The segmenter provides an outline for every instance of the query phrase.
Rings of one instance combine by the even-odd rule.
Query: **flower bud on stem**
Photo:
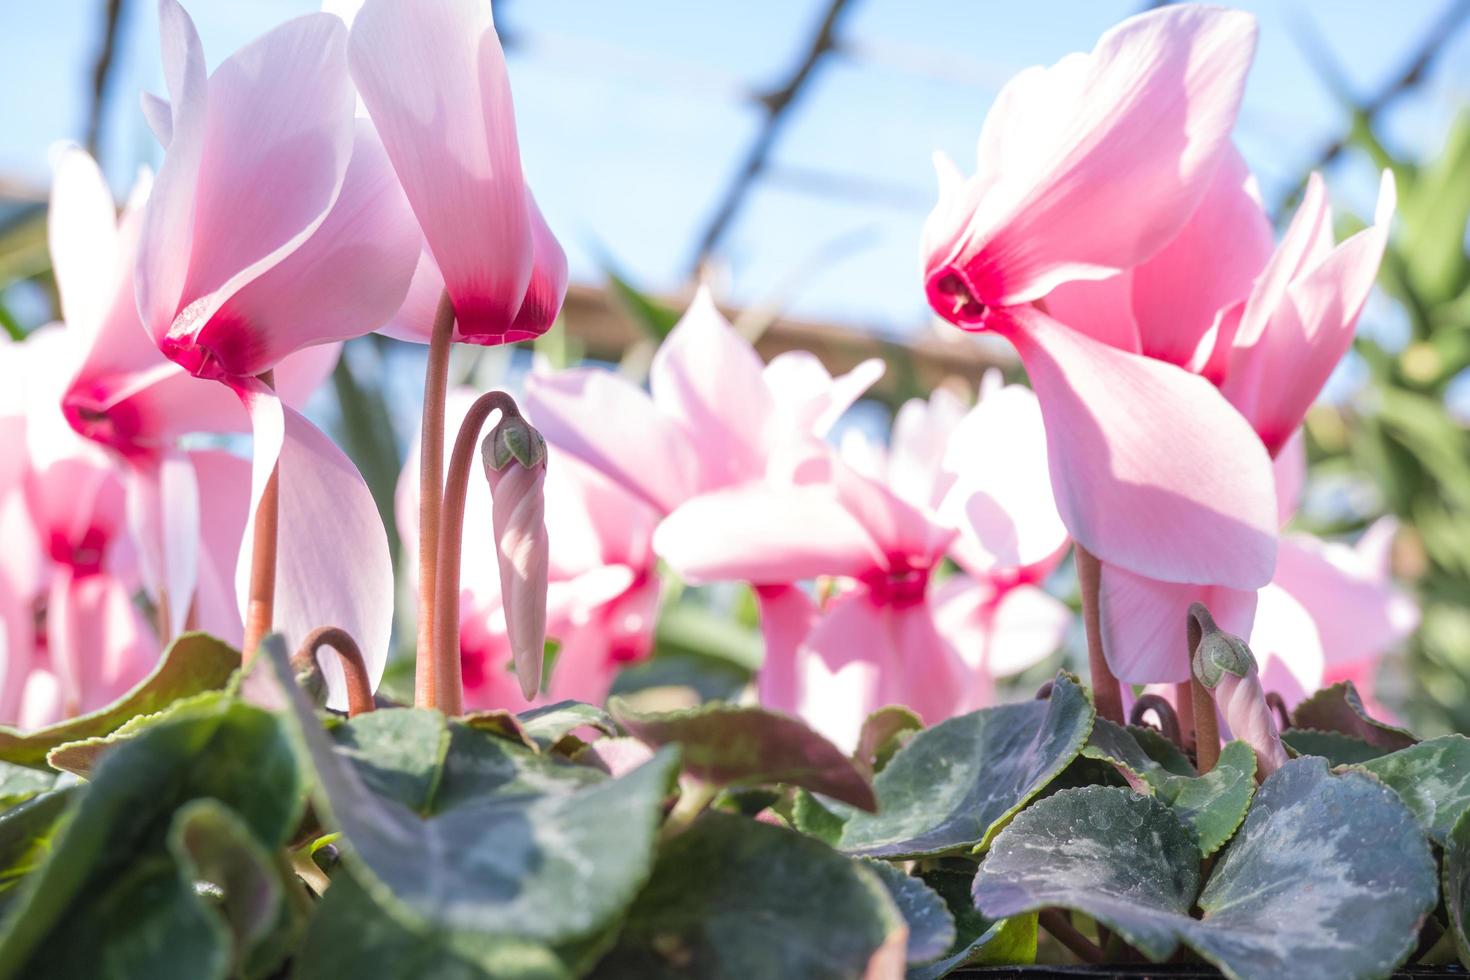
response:
[[[438,707],[435,649],[434,645],[436,576],[440,536],[439,526],[442,501],[444,434],[449,362],[455,316],[447,289],[441,296],[432,327],[426,367],[425,388],[420,444],[419,557],[417,644],[415,678],[415,706]]]
[[[1120,684],[1107,663],[1101,632],[1099,597],[1101,570],[1099,560],[1079,543],[1075,543],[1074,548],[1078,579],[1081,593],[1089,658],[1089,668],[1097,715],[1120,725],[1124,724],[1124,714]]]
[[[251,562],[242,648],[242,663],[249,664],[264,635],[270,632],[273,620],[279,511],[279,462],[277,462],[259,500],[253,526]],[[258,379],[268,387],[274,389],[273,371],[267,370]]]
[[[1205,714],[1214,727],[1217,705],[1229,725],[1233,736],[1246,742],[1257,755],[1257,779],[1264,779],[1286,762],[1287,758],[1271,706],[1261,684],[1257,663],[1247,644],[1240,638],[1219,630],[1203,605],[1196,603],[1189,610],[1189,633],[1192,669],[1196,691],[1204,693],[1205,701],[1196,700],[1196,718],[1200,731],[1198,752],[1200,772],[1207,772]],[[1218,759],[1219,741],[1217,732],[1209,741],[1210,767]]]

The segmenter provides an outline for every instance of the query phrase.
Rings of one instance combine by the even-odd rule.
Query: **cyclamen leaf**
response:
[[[1320,758],[1291,760],[1261,785],[1248,815],[1196,901],[1198,859],[1189,830],[1160,800],[1114,788],[1094,787],[1062,792],[1027,809],[999,836],[975,880],[976,903],[986,915],[1012,915],[1049,906],[1077,909],[1103,922],[1152,959],[1166,959],[1181,941],[1236,980],[1289,977],[1354,980],[1385,976],[1408,955],[1437,896],[1433,856],[1412,816],[1389,790],[1359,773],[1332,774]],[[1189,909],[1197,903],[1204,918],[1190,918]]]
[[[1351,767],[1369,773],[1396,792],[1435,842],[1443,846],[1460,815],[1470,806],[1470,739],[1462,735],[1452,734],[1420,743]]]
[[[721,812],[707,812],[663,847],[652,878],[632,906],[616,948],[596,967],[593,977],[683,978],[688,977],[800,977],[806,980],[853,980],[867,976],[894,976],[902,973],[907,933],[904,921],[875,872],[810,838],[789,830]]]
[[[26,801],[52,788],[57,779],[55,773],[46,772],[10,763],[0,762],[0,811]]]
[[[192,799],[211,798],[230,808],[265,849],[281,846],[300,819],[304,800],[304,784],[289,740],[275,716],[243,703],[224,700],[201,704],[151,728],[110,752],[75,800],[43,864],[25,878],[0,925],[0,980],[37,973],[27,965],[54,930],[78,928],[108,902],[126,912],[145,894],[160,904],[156,920],[138,910],[137,935],[157,938],[171,929],[194,928],[201,937],[219,931],[224,965],[228,967],[228,938],[221,923],[199,906],[204,925],[194,923],[194,912],[166,879],[179,877],[164,847],[175,810]],[[136,890],[132,897],[118,898],[124,888]],[[122,951],[135,948],[120,939]],[[151,862],[166,870],[146,870]],[[210,976],[202,967],[194,976]]]
[[[914,733],[923,729],[922,719],[910,709],[896,705],[890,705],[879,709],[868,716],[861,727],[854,757],[867,772],[875,774],[883,769],[897,751],[911,739]]]
[[[942,859],[938,866],[925,871],[922,878],[946,903],[956,923],[956,941],[943,959],[910,969],[906,980],[937,980],[964,965],[1022,965],[1035,963],[1037,948],[1037,915],[1030,914],[999,920],[988,919],[976,907],[970,892],[977,866],[965,859]]]
[[[1461,963],[1470,965],[1470,818],[1468,809],[1454,823],[1445,843],[1443,866],[1443,894],[1447,916]]]
[[[121,743],[135,739],[142,732],[156,724],[181,715],[194,715],[202,706],[217,705],[228,701],[231,696],[225,691],[208,691],[176,700],[158,712],[133,716],[107,735],[61,744],[47,753],[46,761],[53,769],[88,778],[107,752]]]
[[[348,873],[336,874],[316,910],[291,975],[296,980],[340,980],[343,976],[380,980],[532,980],[569,980],[571,974],[550,948],[533,942],[509,937],[487,938],[470,933],[457,934],[398,919],[380,907]]]
[[[261,646],[267,674],[285,705],[292,727],[318,775],[313,800],[324,822],[345,834],[344,863],[375,904],[397,920],[415,924],[417,929],[478,934],[485,943],[496,937],[549,945],[576,941],[600,930],[622,911],[650,874],[662,803],[674,785],[678,753],[667,749],[628,776],[612,781],[587,768],[596,783],[571,792],[469,795],[426,819],[394,798],[375,795],[353,765],[338,755],[302,692],[294,684],[283,644],[274,636]],[[482,743],[519,751],[512,743],[466,729]]]
[[[684,771],[702,782],[715,786],[784,784],[803,788],[869,811],[876,808],[872,788],[852,760],[837,747],[796,718],[764,709],[713,702],[686,710],[652,713],[637,712],[623,700],[614,698],[611,705],[613,716],[631,735],[652,746],[680,745]]]
[[[576,701],[567,700],[522,712],[518,717],[525,733],[544,749],[551,748],[564,737],[579,728],[590,727],[610,736],[619,734],[609,714],[598,706]]]
[[[0,760],[37,768],[46,768],[46,753],[63,743],[103,736],[111,732],[133,717],[160,712],[178,699],[205,691],[222,689],[240,665],[240,654],[221,641],[202,633],[188,633],[179,637],[166,649],[152,673],[116,702],[96,711],[27,733],[0,725]]]
[[[1328,732],[1302,728],[1293,728],[1281,733],[1282,741],[1289,749],[1297,754],[1323,757],[1333,766],[1361,763],[1388,754],[1391,750],[1374,746],[1358,738],[1338,732]]]
[[[853,854],[890,858],[929,856],[977,848],[984,849],[1000,828],[1074,759],[1086,742],[1094,720],[1093,706],[1081,688],[1064,674],[1059,674],[1048,699],[992,707],[953,718],[921,732],[895,755],[873,783],[879,806],[877,814],[853,812],[845,824],[838,848]]]
[[[1416,743],[1417,739],[1408,731],[1371,718],[1351,681],[1345,681],[1320,690],[1296,706],[1292,713],[1292,727],[1334,732],[1360,738],[1372,746],[1390,751],[1406,748]]]
[[[232,975],[255,978],[270,976],[290,954],[299,935],[286,901],[285,886],[270,854],[231,810],[213,799],[199,799],[178,810],[169,835],[169,846],[188,884],[207,881],[220,896],[214,912],[230,930]]]
[[[1098,719],[1083,751],[1084,756],[1110,762],[1123,772],[1133,790],[1149,795],[1156,794],[1175,809],[1176,813],[1196,834],[1202,856],[1209,857],[1228,840],[1244,819],[1255,790],[1256,755],[1245,742],[1233,741],[1224,746],[1215,767],[1204,776],[1181,776],[1167,770],[1138,744],[1137,730],[1124,728],[1104,719]]]
[[[907,962],[911,965],[929,963],[944,955],[956,940],[955,922],[943,899],[919,878],[910,875],[890,863],[876,859],[861,858],[862,866],[873,871],[883,884],[908,927]]]

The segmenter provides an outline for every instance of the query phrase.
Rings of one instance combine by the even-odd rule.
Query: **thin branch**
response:
[[[119,29],[125,6],[124,0],[107,0],[102,40],[92,69],[92,99],[89,111],[85,141],[88,151],[95,157],[98,153],[107,92],[110,86]]]
[[[696,275],[717,246],[741,207],[753,183],[765,168],[780,132],[789,116],[789,111],[801,94],[819,62],[836,48],[837,28],[843,15],[850,7],[850,0],[830,0],[824,16],[803,58],[784,85],[759,97],[758,101],[766,111],[766,118],[739,171],[727,189],[713,217],[701,238],[690,271],[691,276]]]

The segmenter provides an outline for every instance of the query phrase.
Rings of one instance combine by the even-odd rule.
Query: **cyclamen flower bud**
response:
[[[544,439],[522,416],[507,414],[482,443],[482,457],[492,496],[492,522],[500,574],[502,602],[515,670],[524,696],[530,701],[539,691],[545,644],[549,549],[545,518],[544,486],[547,454]]]
[[[1266,700],[1256,660],[1248,645],[1238,637],[1220,630],[1202,605],[1195,603],[1190,612],[1202,633],[1195,650],[1193,668],[1195,677],[1209,689],[1232,734],[1252,747],[1258,758],[1258,777],[1263,779],[1282,766],[1287,759],[1272,710]]]

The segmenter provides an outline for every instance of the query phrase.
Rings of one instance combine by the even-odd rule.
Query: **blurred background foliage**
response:
[[[1307,423],[1312,478],[1298,524],[1323,536],[1351,537],[1384,512],[1403,522],[1394,551],[1394,570],[1422,601],[1423,625],[1403,649],[1385,659],[1379,692],[1387,703],[1423,732],[1470,731],[1470,227],[1470,106],[1460,111],[1438,146],[1407,149],[1389,133],[1388,111],[1424,85],[1470,18],[1470,0],[1441,3],[1421,39],[1365,93],[1332,58],[1308,18],[1283,0],[1298,62],[1307,64],[1349,122],[1343,133],[1284,179],[1299,192],[1267,192],[1284,227],[1310,168],[1363,175],[1390,166],[1398,179],[1400,210],[1376,298],[1365,314],[1353,352]],[[695,277],[720,285],[730,277],[718,245],[758,182],[791,183],[772,154],[782,130],[829,59],[896,56],[844,42],[842,19],[855,2],[822,0],[802,42],[785,46],[793,61],[762,88],[741,93],[758,111],[739,165],[709,180],[725,182],[713,208],[704,208],[696,260],[683,274],[684,289],[641,281],[606,243],[572,240],[575,282],[562,320],[535,344],[534,355],[560,367],[591,359],[641,379],[657,344],[677,320]],[[994,366],[1020,378],[1003,348],[931,323],[903,331],[856,331],[850,321],[816,318],[799,302],[792,317],[793,280],[831,281],[834,270],[854,281],[849,259],[863,248],[870,226],[862,223],[827,234],[755,297],[735,288],[732,320],[766,357],[793,347],[812,349],[837,371],[875,354],[888,361],[887,375],[871,399],[855,407],[845,424],[881,437],[896,405],[944,383],[973,393],[983,371]],[[376,497],[395,548],[393,492],[417,419],[424,350],[371,335],[348,343],[330,382],[310,407],[355,460]],[[617,689],[688,685],[705,697],[729,697],[748,681],[761,658],[754,602],[743,586],[692,589],[670,582],[653,660],[626,671]],[[45,237],[44,195],[33,183],[0,175],[0,327],[15,339],[58,315]],[[75,71],[85,79],[88,110],[75,137],[97,151],[110,85],[126,0],[97,0],[98,47]],[[457,349],[455,377],[482,386],[514,384],[529,366],[531,351]],[[808,193],[890,204],[902,195],[882,184],[808,176]],[[1061,662],[1083,664],[1080,629],[1055,660],[1009,682],[1012,693],[1029,692]],[[1071,568],[1063,565],[1048,585],[1061,596],[1074,593]],[[384,683],[391,689],[411,678],[401,659]],[[1091,41],[1046,44],[1047,60]],[[960,126],[971,141],[982,116],[978,108]],[[1363,225],[1347,214],[1339,221],[1339,238]],[[1112,22],[1131,11],[1126,7],[1088,15]],[[930,198],[903,199],[919,220]],[[525,33],[509,30],[507,48],[515,53]],[[1369,5],[1369,22],[1389,16],[1383,5]],[[929,67],[951,73],[965,66],[941,61]],[[915,238],[905,230],[910,266]],[[534,154],[535,130],[522,137]],[[1092,24],[1074,30],[1095,37]]]

